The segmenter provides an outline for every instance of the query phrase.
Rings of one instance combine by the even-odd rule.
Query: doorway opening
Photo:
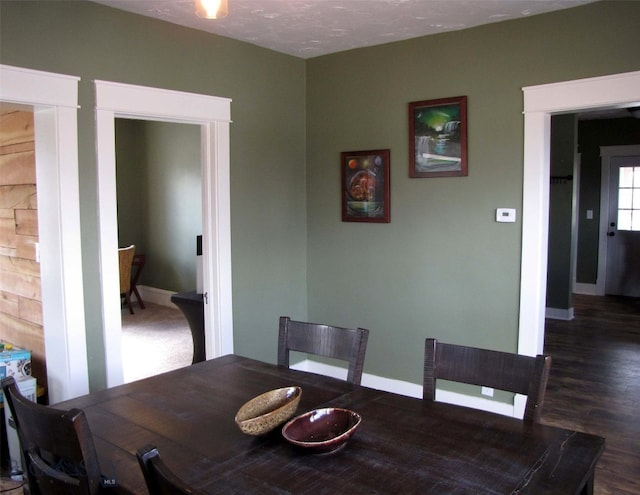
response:
[[[613,107],[622,108],[640,105],[640,71],[523,88],[525,132],[524,141],[523,224],[518,350],[520,354],[534,355],[543,352],[544,336],[547,256],[550,164],[549,160],[551,115],[594,109]]]
[[[0,254],[2,258],[2,303],[0,307],[0,340],[15,347],[27,349],[30,353],[31,376],[35,377],[40,385],[46,385],[47,381],[41,289],[41,275],[39,257],[38,211],[35,148],[34,111],[32,106],[0,102],[0,204],[3,212],[0,219],[2,234],[0,241]],[[25,365],[20,371],[26,375],[30,369]]]
[[[171,295],[176,292],[194,291],[197,287],[196,238],[201,235],[202,229],[200,131],[199,126],[189,124],[116,118],[116,170],[119,249],[133,245],[135,250],[131,276],[136,285],[130,299],[131,307],[125,304],[122,311],[123,365],[125,383],[192,364],[193,344],[188,323],[183,314],[171,300]]]
[[[607,277],[605,258],[621,271],[626,273],[624,261],[633,262],[633,256],[621,256],[621,251],[606,250],[610,243],[614,249],[617,241],[629,236],[624,231],[618,236],[609,228],[616,223],[614,204],[611,209],[614,218],[607,219],[608,196],[615,201],[618,191],[614,186],[609,192],[609,183],[618,185],[618,176],[609,180],[609,162],[614,163],[615,155],[627,159],[633,155],[634,145],[639,143],[640,119],[634,118],[627,108],[616,108],[611,107],[593,111],[583,111],[576,113],[553,115],[551,121],[551,164],[548,267],[547,278],[546,316],[550,318],[572,320],[574,315],[573,294],[605,295],[604,281],[622,280],[620,276]],[[625,188],[627,201],[631,202],[633,198],[630,188]],[[619,291],[608,289],[607,294],[624,294]],[[640,155],[640,146],[635,147]]]
[[[229,148],[230,99],[101,81],[96,81],[96,127],[99,204],[99,221],[103,327],[106,356],[105,368],[107,387],[123,384],[123,373],[121,353],[121,322],[117,250],[118,242],[115,148],[115,118],[194,124],[199,126],[202,164],[202,245],[203,277],[206,354],[209,358],[233,352],[231,282]]]
[[[34,113],[36,177],[38,185],[38,225],[40,248],[40,268],[43,275],[41,282],[44,337],[47,372],[47,394],[50,403],[58,402],[85,394],[89,391],[83,292],[80,226],[77,145],[77,97],[78,77],[3,65],[0,65],[0,101],[29,107]]]

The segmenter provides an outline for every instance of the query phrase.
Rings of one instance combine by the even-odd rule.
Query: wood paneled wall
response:
[[[41,296],[40,267],[36,254],[38,239],[34,122],[33,113],[24,111],[11,111],[0,114],[0,339],[10,342],[17,346],[31,350],[32,356],[32,373],[37,379],[39,384],[47,384]]]

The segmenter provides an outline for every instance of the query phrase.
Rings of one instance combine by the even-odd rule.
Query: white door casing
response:
[[[523,212],[520,299],[518,353],[534,355],[543,352],[544,338],[548,226],[550,162],[550,131],[551,115],[599,108],[640,106],[640,71],[548,84],[523,88],[524,98],[524,143]],[[518,396],[516,407],[524,410],[524,400]]]
[[[115,118],[129,118],[201,125],[201,146],[203,197],[202,203],[203,237],[203,284],[206,295],[205,314],[205,342],[207,359],[233,352],[233,332],[231,278],[230,202],[229,147],[230,100],[225,98],[95,80],[96,94],[96,137],[98,180],[100,259],[102,292],[104,344],[106,353],[106,376],[108,388],[123,383],[121,352],[121,319],[118,272],[117,206],[115,166]]]
[[[78,77],[0,65],[0,101],[32,106],[34,113],[36,169],[44,337],[48,379],[47,388],[49,402],[54,403],[89,393],[81,252],[78,164],[77,105]]]

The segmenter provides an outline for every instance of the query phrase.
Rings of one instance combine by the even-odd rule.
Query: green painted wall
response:
[[[546,304],[547,308],[562,309],[572,308],[573,270],[572,256],[573,252],[573,238],[574,180],[552,180],[550,185],[549,198],[549,229],[547,275],[547,289]],[[552,116],[551,133],[551,150],[550,164],[552,177],[564,177],[574,175],[575,154],[577,149],[577,122],[574,114]]]
[[[278,316],[287,313],[300,317],[306,316],[305,106],[305,64],[303,60],[226,38],[220,37],[83,1],[0,1],[0,62],[4,64],[79,76],[79,169],[85,302],[91,390],[105,387],[104,352],[100,306],[95,145],[94,79],[186,91],[231,98],[231,210],[234,320],[236,353],[275,362]]]
[[[135,244],[138,253],[147,251],[146,235],[143,235],[146,223],[146,211],[144,198],[146,187],[146,173],[143,164],[145,157],[145,147],[142,143],[143,135],[143,126],[141,121],[118,118],[115,121],[116,184],[117,192],[118,226],[118,246],[122,247]]]
[[[304,60],[86,2],[0,2],[0,59],[2,63],[80,76],[79,146],[83,256],[92,389],[103,387],[104,364],[99,305],[97,210],[92,80],[101,79],[232,97],[231,155],[232,247],[235,342],[237,353],[275,362],[278,315],[349,326],[365,326],[371,330],[365,372],[421,383],[424,340],[426,336],[508,350],[516,349],[519,296],[523,146],[522,87],[640,69],[638,57],[640,2],[602,2],[550,14]],[[469,176],[464,178],[408,179],[408,102],[459,95],[469,97]],[[342,223],[340,219],[339,156],[341,151],[389,148],[391,152],[391,224]],[[518,208],[516,224],[495,223],[496,207]]]
[[[116,119],[116,167],[118,206],[118,232],[119,246],[136,244],[136,253],[144,253],[147,261],[138,284],[175,292],[196,290],[196,236],[202,235],[202,224],[200,134],[199,126],[184,124]]]
[[[425,336],[513,351],[517,342],[523,170],[523,87],[540,84],[638,70],[640,2],[601,2],[555,13],[314,58],[307,63],[308,319],[343,325],[367,327],[371,330],[365,372],[420,383],[422,375],[423,345]],[[461,178],[413,179],[408,178],[408,102],[463,95],[468,96],[469,176]],[[340,218],[339,152],[380,148],[391,149],[391,224],[342,223]],[[514,225],[495,223],[496,207],[517,207],[518,219]]]

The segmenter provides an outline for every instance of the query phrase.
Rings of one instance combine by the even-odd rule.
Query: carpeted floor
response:
[[[191,335],[187,321],[179,309],[145,302],[146,309],[141,309],[135,302],[133,306],[135,314],[131,315],[126,307],[122,311],[122,350],[123,370],[125,383],[190,365],[193,357],[193,347]]]

